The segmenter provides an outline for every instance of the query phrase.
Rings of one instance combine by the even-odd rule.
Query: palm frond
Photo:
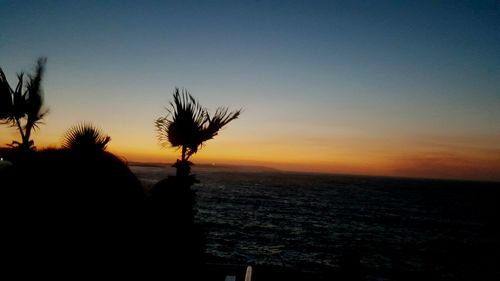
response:
[[[17,84],[15,89],[12,93],[12,95],[13,105],[11,118],[14,123],[16,119],[22,118],[26,115],[27,107],[27,102],[25,99],[26,91],[23,96],[24,77],[24,73],[21,73],[17,75],[18,79],[18,84]]]
[[[167,115],[159,118],[155,122],[159,141],[162,146],[166,146],[169,144],[174,147],[179,147],[183,145],[191,146],[196,142],[196,138],[199,132],[207,121],[207,114],[205,109],[185,90],[180,91],[176,87],[173,95],[174,101],[170,103],[170,108],[167,108]]]
[[[228,108],[224,107],[218,107],[213,117],[207,116],[207,122],[205,126],[199,131],[197,143],[190,148],[187,155],[187,159],[198,151],[203,146],[205,142],[217,136],[218,132],[230,122],[238,118],[241,113],[241,110],[234,111],[232,112],[228,112]]]
[[[168,139],[168,134],[167,134],[170,121],[167,117],[161,117],[156,120],[155,121],[155,126],[157,133],[157,138],[159,142],[162,147],[166,147],[171,145]]]
[[[104,151],[106,148],[108,143],[111,139],[110,137],[102,133],[100,129],[90,123],[83,122],[76,125],[70,128],[65,134],[63,142],[63,148],[78,151]]]
[[[14,90],[13,91],[2,69],[0,67],[0,119],[2,119],[2,124],[9,124],[15,126],[16,118],[18,119],[25,116],[25,105],[26,103],[23,97],[23,93],[22,93],[24,82],[24,73],[17,74],[18,82]]]
[[[43,120],[43,119],[50,111],[49,109],[45,109],[45,110],[41,112],[38,114],[38,118],[33,120],[31,124],[31,128],[35,131],[39,130],[39,126],[43,124],[45,124]]]
[[[184,89],[180,92],[176,87],[173,95],[174,101],[169,103],[171,108],[167,108],[167,115],[159,118],[155,120],[158,142],[164,147],[169,146],[182,148],[182,161],[187,160],[191,156],[197,152],[204,142],[216,136],[219,130],[235,119],[241,114],[241,110],[231,112],[225,107],[219,107],[216,111],[212,118],[205,108],[200,105],[198,101]]]
[[[13,92],[10,86],[2,69],[0,67],[0,120],[3,119],[9,118],[11,116],[13,104],[12,97],[12,92]]]
[[[25,96],[24,100],[26,101],[26,113],[28,117],[28,123],[35,123],[43,117],[47,111],[42,109],[43,103],[43,91],[41,85],[43,75],[45,68],[46,58],[40,58],[37,62],[37,64],[34,75],[29,75],[29,80],[27,83],[26,91],[24,95]]]
[[[209,118],[208,126],[204,129],[202,138],[202,142],[209,140],[216,136],[220,130],[224,127],[230,122],[238,118],[241,113],[241,110],[234,111],[232,112],[228,112],[228,108],[224,107],[218,107],[213,117]]]

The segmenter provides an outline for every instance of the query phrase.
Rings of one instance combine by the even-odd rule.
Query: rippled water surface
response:
[[[499,266],[498,209],[500,189],[499,184],[362,177],[276,172],[246,172],[199,168],[195,173],[202,183],[196,185],[198,214],[197,218],[207,231],[207,247],[210,254],[234,262],[283,265],[309,272],[317,272],[338,268],[341,256],[348,251],[357,253],[361,259],[361,264],[370,272],[437,272],[442,276],[452,277],[462,274],[481,274],[487,276],[499,276]],[[166,169],[151,167],[131,167],[147,187],[166,175]]]

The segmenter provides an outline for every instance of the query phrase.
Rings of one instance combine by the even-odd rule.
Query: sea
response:
[[[206,232],[206,247],[209,255],[227,263],[281,266],[317,275],[341,269],[343,257],[356,255],[366,275],[375,276],[372,280],[389,280],[396,274],[410,274],[431,273],[434,278],[441,280],[500,280],[500,208],[500,183],[418,179],[301,173],[287,172],[268,169],[242,169],[234,167],[194,167],[193,171],[200,182],[193,187],[196,192],[196,219]],[[157,166],[130,166],[147,190],[156,182],[175,172],[171,169]]]

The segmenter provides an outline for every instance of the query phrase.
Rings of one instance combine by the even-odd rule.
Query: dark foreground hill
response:
[[[20,274],[33,274],[39,277],[66,277],[71,279],[78,276],[95,277],[128,277],[137,275],[144,279],[155,276],[166,277],[180,270],[184,265],[200,258],[193,255],[192,245],[200,246],[200,242],[193,240],[194,227],[191,222],[178,219],[179,213],[172,209],[186,203],[178,199],[178,204],[167,210],[154,207],[153,200],[158,206],[162,203],[147,197],[140,183],[124,162],[110,153],[99,151],[80,152],[50,149],[38,152],[26,152],[12,151],[4,155],[13,165],[3,168],[0,172],[2,184],[2,206],[5,219],[3,238],[8,266]],[[195,269],[192,274],[198,273]]]

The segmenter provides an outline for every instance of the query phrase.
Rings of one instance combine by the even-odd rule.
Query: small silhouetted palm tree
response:
[[[189,92],[185,90],[180,91],[176,87],[173,95],[174,101],[170,103],[170,108],[167,108],[167,115],[159,118],[155,122],[159,142],[163,147],[170,146],[181,149],[181,159],[177,161],[176,166],[179,174],[180,166],[187,168],[187,172],[180,172],[186,176],[189,172],[189,158],[194,154],[202,147],[204,142],[215,137],[222,128],[241,114],[241,110],[238,110],[229,112],[227,107],[219,107],[212,116],[208,112],[205,108],[201,106]]]
[[[36,65],[35,72],[32,76],[28,74],[28,80],[24,82],[24,73],[17,74],[18,82],[14,90],[10,86],[2,69],[0,67],[0,120],[5,124],[9,124],[14,127],[17,127],[21,136],[21,142],[13,141],[11,146],[16,146],[25,149],[29,149],[34,147],[34,142],[30,139],[32,130],[37,129],[42,120],[49,110],[43,109],[43,93],[41,83],[45,68],[46,58],[39,58]]]
[[[63,142],[63,148],[72,150],[77,151],[87,152],[92,151],[104,151],[106,148],[108,143],[111,139],[110,137],[102,133],[100,129],[93,125],[94,124],[83,122],[85,123],[80,123],[70,128],[65,134]]]

